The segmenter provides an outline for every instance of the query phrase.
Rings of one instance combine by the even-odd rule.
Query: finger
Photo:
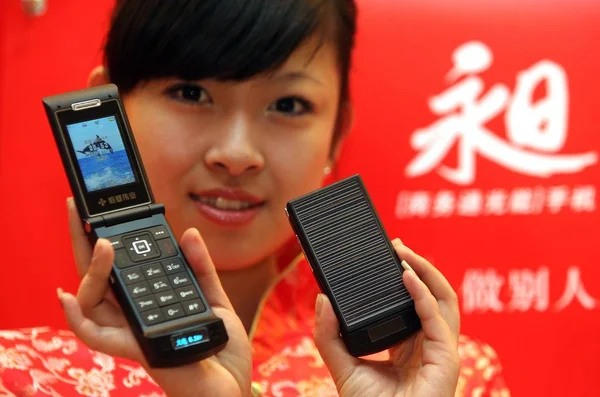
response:
[[[92,258],[87,272],[81,281],[77,294],[77,299],[79,304],[86,315],[90,315],[92,309],[102,302],[109,286],[108,282],[110,275],[114,256],[114,252],[110,242],[104,239],[99,239],[96,244],[94,249]]]
[[[92,251],[86,234],[82,226],[81,220],[79,215],[73,198],[69,197],[67,200],[67,208],[69,228],[73,253],[74,255],[78,273],[80,277],[84,276],[86,272],[92,256]]]
[[[134,346],[137,346],[135,339],[130,331],[122,328],[106,327],[100,327],[91,320],[85,317],[77,300],[73,295],[63,292],[59,288],[58,296],[64,312],[66,321],[69,328],[82,342],[92,349],[109,355],[122,357],[137,361],[144,360],[136,351]]]
[[[329,300],[324,294],[318,294],[315,311],[315,323],[314,338],[316,346],[332,377],[339,389],[351,375],[356,367],[360,363],[359,359],[349,354],[345,345],[339,334],[339,324]]]
[[[438,299],[458,304],[457,296],[454,290],[450,284],[440,271],[432,265],[429,261],[417,254],[405,245],[396,242],[393,246],[400,259],[407,261],[418,276],[428,287],[433,295]]]
[[[234,310],[228,298],[223,289],[219,278],[206,246],[200,234],[197,229],[193,228],[187,230],[182,236],[180,244],[183,252],[190,266],[194,271],[197,280],[210,306],[223,307],[233,312]]]
[[[392,240],[392,244],[395,246],[396,245],[404,245],[403,241],[399,238],[398,237]]]
[[[399,257],[409,263],[412,268],[417,275],[427,286],[436,299],[440,301],[439,303],[442,314],[449,325],[452,332],[458,341],[460,330],[460,320],[458,299],[457,295],[450,284],[440,271],[437,269],[428,261],[414,252],[409,248],[403,245],[395,244],[394,247]]]
[[[450,346],[454,343],[449,326],[441,315],[438,302],[423,281],[422,282],[413,270],[408,270],[403,273],[403,280],[406,288],[413,298],[416,312],[421,322],[423,333],[427,339]]]

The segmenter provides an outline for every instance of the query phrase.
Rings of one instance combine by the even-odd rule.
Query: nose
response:
[[[239,176],[248,172],[255,172],[261,170],[264,166],[264,158],[257,146],[255,139],[251,133],[250,123],[245,117],[236,117],[221,128],[219,128],[218,137],[206,153],[205,160],[207,167],[215,172],[226,172],[233,176]]]

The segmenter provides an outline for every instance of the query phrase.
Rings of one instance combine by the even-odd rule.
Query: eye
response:
[[[312,112],[313,108],[312,104],[308,101],[299,97],[292,96],[279,99],[270,106],[269,110],[281,113],[287,116],[299,116],[307,113]]]
[[[190,84],[184,83],[182,84],[178,84],[168,88],[167,93],[173,98],[180,101],[194,105],[201,105],[208,104],[212,102],[212,100],[205,89],[200,86],[195,84]]]

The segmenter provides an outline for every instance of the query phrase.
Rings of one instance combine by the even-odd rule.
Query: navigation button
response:
[[[114,257],[115,262],[118,268],[122,269],[131,266],[135,264],[132,261],[129,257],[125,249],[117,249],[119,250],[115,250]]]
[[[137,255],[141,255],[149,253],[151,250],[150,246],[151,248],[152,243],[150,243],[146,240],[141,240],[137,241],[131,242],[134,250]]]
[[[158,226],[150,229],[150,232],[154,238],[154,239],[158,240],[160,239],[169,237],[169,234],[165,226]]]
[[[164,238],[166,239],[157,240],[157,243],[162,254],[162,256],[167,257],[177,255],[177,251],[175,247],[171,238]]]
[[[127,237],[122,239],[123,244],[132,261],[137,262],[150,259],[155,258],[160,256],[160,252],[156,246],[156,244],[148,231],[134,236]]]
[[[119,236],[112,236],[114,237],[109,237],[107,238],[113,248],[114,249],[116,250],[124,247],[121,241]]]

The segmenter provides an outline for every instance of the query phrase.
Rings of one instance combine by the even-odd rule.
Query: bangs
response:
[[[111,81],[126,93],[141,81],[167,77],[176,77],[187,80],[214,78],[220,80],[244,80],[259,74],[272,72],[282,65],[297,48],[310,37],[321,31],[321,36],[316,51],[330,30],[331,20],[326,21],[324,17],[327,0],[300,1],[296,0],[128,0],[119,2],[113,15],[112,25],[105,48],[105,61]]]

